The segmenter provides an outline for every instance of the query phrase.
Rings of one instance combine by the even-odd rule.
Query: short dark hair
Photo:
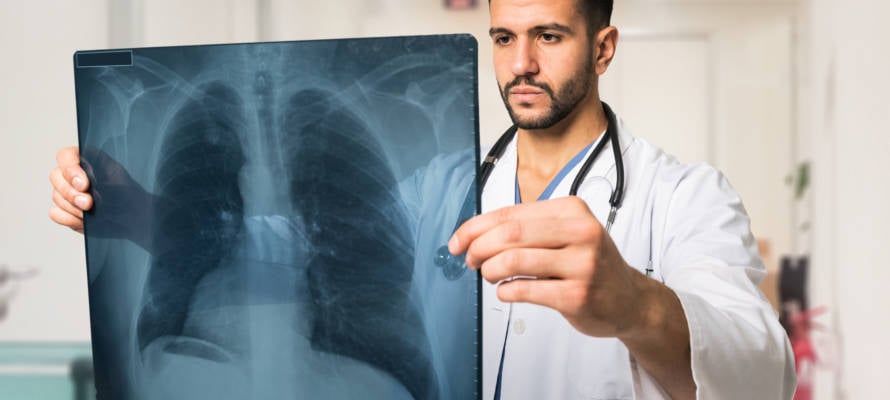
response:
[[[614,0],[574,0],[581,13],[585,18],[587,22],[588,35],[593,36],[601,29],[611,25],[611,18],[613,10],[613,6]]]
[[[587,21],[588,25],[588,34],[592,36],[601,29],[611,25],[611,18],[613,10],[613,0],[575,0],[577,5]]]

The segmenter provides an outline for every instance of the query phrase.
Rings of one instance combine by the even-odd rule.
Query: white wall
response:
[[[0,323],[0,341],[67,341],[88,340],[89,334],[83,243],[79,236],[52,225],[47,215],[51,202],[48,174],[55,164],[54,153],[62,146],[76,144],[76,134],[72,56],[75,49],[108,47],[108,3],[102,0],[64,1],[0,1],[0,49],[3,55],[0,64],[0,85],[4,94],[0,99],[0,147],[4,155],[0,158],[0,264],[8,264],[17,269],[37,268],[40,272],[37,277],[23,283],[6,321]]]
[[[634,133],[655,143],[684,162],[707,161],[722,171],[742,197],[751,219],[755,237],[770,242],[772,257],[765,260],[768,268],[775,270],[779,255],[796,252],[792,192],[784,182],[794,165],[795,100],[794,57],[795,42],[794,29],[798,9],[795,1],[637,1],[617,1],[613,22],[621,32],[616,60],[603,79],[603,97],[614,105]]]
[[[890,29],[885,19],[890,13],[890,3],[876,0],[850,0],[842,2],[827,0],[811,0],[803,9],[805,48],[802,54],[802,115],[800,140],[811,153],[814,165],[812,203],[813,235],[811,244],[814,256],[811,289],[816,304],[827,304],[833,314],[825,320],[836,334],[841,358],[834,360],[840,369],[838,386],[817,384],[819,399],[841,398],[858,399],[886,398],[887,382],[884,368],[890,355],[890,343],[886,340],[890,322],[886,317],[890,304],[890,269],[886,264],[890,256],[886,227],[890,224],[890,189],[886,183],[890,169],[890,77],[890,52],[887,45]]]

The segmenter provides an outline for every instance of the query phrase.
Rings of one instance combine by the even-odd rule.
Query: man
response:
[[[625,199],[609,232],[602,224],[609,212],[607,198],[615,184],[615,159],[608,150],[595,161],[576,198],[567,196],[569,183],[580,168],[569,161],[585,156],[609,125],[598,93],[598,77],[606,72],[617,48],[618,30],[610,25],[612,0],[492,0],[490,5],[495,71],[507,109],[519,129],[484,188],[482,200],[483,214],[466,222],[452,237],[448,249],[455,254],[466,253],[468,267],[479,270],[486,281],[483,294],[483,395],[484,399],[629,398],[791,398],[795,382],[790,347],[780,326],[756,285],[765,274],[740,199],[720,174],[708,166],[682,166],[655,147],[619,128],[618,140],[627,173]],[[52,220],[80,231],[82,211],[91,208],[87,182],[74,149],[64,149],[58,154],[59,166],[51,175],[56,206],[49,212]]]

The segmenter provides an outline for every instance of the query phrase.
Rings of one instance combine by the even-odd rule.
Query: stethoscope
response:
[[[617,117],[607,103],[601,102],[607,118],[608,126],[605,134],[582,165],[570,188],[569,195],[576,196],[581,185],[593,164],[604,148],[607,141],[611,141],[616,167],[617,176],[616,184],[609,201],[611,208],[606,225],[607,232],[609,232],[615,219],[617,211],[621,206],[624,194],[624,165],[617,133]],[[515,136],[518,129],[517,125],[513,125],[497,140],[480,166],[478,175],[478,185],[480,194],[494,168]],[[438,249],[434,259],[434,264],[443,269],[444,276],[451,281],[457,280],[466,272],[465,261],[465,255],[454,256],[448,250],[447,245],[443,245]],[[460,212],[458,220],[452,232],[456,232],[463,223],[475,215],[476,191],[470,191],[467,195]]]

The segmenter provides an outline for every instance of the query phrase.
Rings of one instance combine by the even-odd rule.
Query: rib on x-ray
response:
[[[475,39],[466,35],[433,36],[156,48],[79,52],[74,56],[81,161],[89,177],[96,207],[85,215],[92,335],[97,392],[100,399],[477,399],[479,384],[478,275],[446,276],[434,265],[435,249],[447,242],[466,196],[477,199],[475,173],[478,152]]]

